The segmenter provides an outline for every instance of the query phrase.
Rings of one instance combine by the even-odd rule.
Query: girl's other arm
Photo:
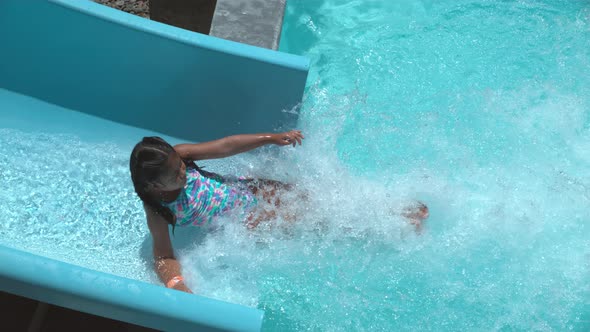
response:
[[[164,218],[157,214],[149,207],[144,205],[146,213],[149,229],[153,239],[153,251],[155,262],[155,270],[158,276],[163,283],[166,284],[176,276],[181,276],[181,267],[178,261],[175,259],[169,235],[168,224]],[[190,293],[193,293],[185,284],[182,280],[172,287],[172,288]]]

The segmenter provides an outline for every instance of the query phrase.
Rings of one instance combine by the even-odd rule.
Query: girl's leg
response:
[[[253,229],[257,227],[260,222],[271,220],[275,218],[276,218],[276,211],[272,210],[271,210],[258,209],[252,212],[251,212],[247,218],[247,225],[248,229]]]
[[[274,180],[262,179],[256,179],[248,183],[248,186],[252,193],[258,197],[261,202],[258,207],[248,218],[248,228],[254,228],[262,221],[274,219],[279,215],[286,221],[294,221],[296,217],[293,211],[289,211],[283,200],[285,193],[291,193],[297,190],[293,185]],[[303,193],[297,192],[296,200],[306,200],[307,196]]]

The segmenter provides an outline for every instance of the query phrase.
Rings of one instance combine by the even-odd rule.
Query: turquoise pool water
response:
[[[286,263],[278,265],[286,284],[260,301],[291,303],[285,314],[266,315],[276,329],[296,326],[300,329],[347,330],[557,330],[590,330],[589,266],[590,262],[590,215],[587,211],[590,198],[590,3],[583,1],[290,1],[283,38],[283,50],[312,57],[307,98],[300,120],[311,140],[298,161],[307,178],[317,176],[330,190],[322,196],[327,202],[320,213],[331,217],[330,236],[320,238],[309,254],[303,248]],[[432,216],[424,236],[395,239],[386,229],[382,196],[418,197],[431,204]],[[371,236],[350,238],[333,226],[347,224],[371,230]],[[372,209],[368,216],[358,211]]]
[[[174,240],[190,286],[203,295],[265,309],[264,331],[312,330],[345,331],[435,330],[446,331],[585,331],[590,329],[590,216],[588,209],[590,198],[590,6],[587,1],[325,1],[289,0],[282,39],[282,50],[309,56],[313,62],[299,124],[308,138],[301,148],[263,151],[203,164],[218,172],[268,177],[295,182],[309,193],[312,203],[293,202],[301,219],[293,225],[277,220],[251,232],[232,220],[223,220],[207,229],[177,229]],[[99,270],[156,283],[150,262],[150,244],[141,207],[133,193],[127,168],[130,149],[140,136],[152,133],[96,119],[0,89],[0,188],[0,210],[9,221],[0,225],[0,243]],[[420,237],[394,212],[411,199],[420,199],[431,207],[431,217]]]

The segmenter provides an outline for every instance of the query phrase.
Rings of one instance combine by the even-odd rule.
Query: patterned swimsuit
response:
[[[186,172],[187,178],[187,182],[184,188],[179,195],[174,201],[167,203],[162,203],[162,205],[169,208],[176,217],[176,225],[180,226],[195,225],[200,226],[208,223],[215,218],[233,210],[237,210],[238,206],[243,209],[239,212],[244,216],[256,205],[257,201],[254,195],[247,187],[243,181],[227,182],[223,179],[203,176],[197,169],[187,167]]]

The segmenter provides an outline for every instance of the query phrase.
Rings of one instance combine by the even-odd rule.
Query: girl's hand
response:
[[[185,292],[190,293],[192,294],[193,292],[181,281],[172,288],[174,289]]]
[[[284,146],[292,144],[294,148],[298,142],[300,146],[304,137],[300,130],[293,130],[291,131],[282,133],[272,134],[271,138],[273,144]]]

